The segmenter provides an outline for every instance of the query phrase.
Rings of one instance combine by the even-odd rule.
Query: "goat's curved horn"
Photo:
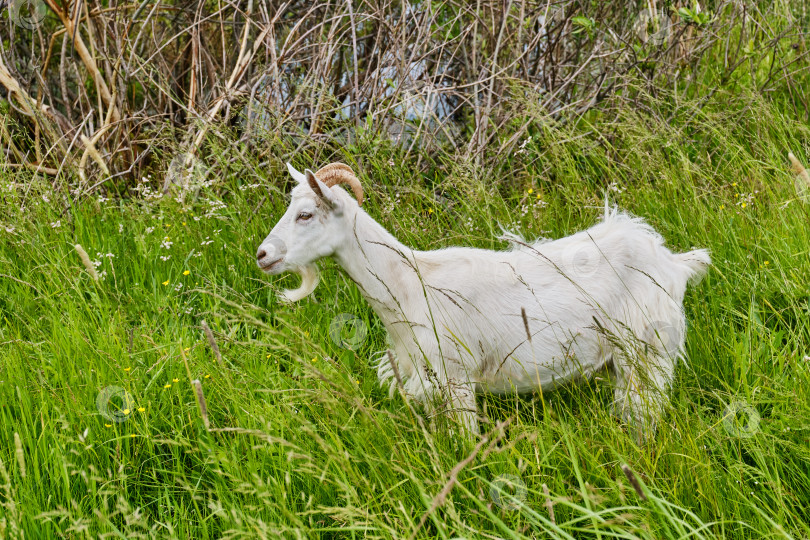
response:
[[[359,206],[363,204],[364,194],[363,189],[358,178],[350,167],[342,163],[336,162],[325,166],[317,171],[315,175],[317,178],[329,187],[341,184],[346,184],[350,186],[357,200]]]

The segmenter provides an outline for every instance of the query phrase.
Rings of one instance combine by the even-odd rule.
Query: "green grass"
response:
[[[323,147],[293,160],[303,166],[339,158],[355,165],[367,190],[367,210],[404,242],[422,249],[459,244],[504,248],[495,238],[501,224],[525,235],[559,237],[595,223],[602,211],[605,194],[622,208],[647,219],[676,251],[705,246],[713,252],[714,268],[687,296],[689,364],[680,366],[667,415],[655,438],[643,447],[609,414],[610,383],[598,381],[541,396],[479,399],[491,422],[510,421],[483,443],[451,436],[445,426],[433,426],[398,396],[391,399],[377,385],[369,357],[386,346],[385,331],[354,285],[328,260],[315,296],[291,307],[278,303],[276,291],[297,284],[296,276],[266,277],[254,266],[255,249],[284,210],[289,183],[281,165],[289,147],[280,141],[271,167],[232,159],[244,148],[210,147],[206,161],[217,181],[184,205],[170,199],[87,200],[68,208],[44,181],[0,172],[0,288],[0,538],[94,538],[98,536],[204,538],[268,537],[389,538],[806,538],[810,535],[810,286],[810,206],[797,199],[786,157],[788,150],[810,162],[810,129],[761,99],[748,97],[744,107],[669,105],[674,121],[658,122],[628,112],[622,119],[537,129],[521,154],[496,158],[482,170],[450,154],[438,156],[415,177],[416,159],[369,137],[342,149]],[[342,349],[329,336],[330,321],[344,312],[363,320],[369,333],[357,350]],[[526,485],[526,498],[516,510],[495,505],[490,490],[502,474],[516,475]],[[97,408],[97,396],[107,387],[124,388],[133,406],[120,424],[106,419]],[[728,404],[743,402],[761,418],[748,438],[722,421]],[[182,356],[187,356],[191,377],[202,380],[212,431],[206,432]],[[94,283],[72,245],[82,244],[105,276]],[[213,327],[224,360],[215,361],[199,324],[203,319]],[[620,468],[625,463],[636,473],[646,498],[639,497]],[[549,519],[543,485],[551,492],[556,524]],[[455,483],[443,498],[453,468],[462,463]],[[123,405],[118,396],[107,405],[112,412]]]

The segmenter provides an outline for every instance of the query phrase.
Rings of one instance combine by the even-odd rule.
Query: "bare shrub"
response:
[[[176,151],[191,159],[199,156],[212,133],[227,125],[263,160],[267,139],[284,139],[301,151],[312,143],[352,141],[360,132],[388,136],[407,153],[445,148],[478,164],[489,155],[516,151],[533,124],[574,120],[596,107],[627,106],[644,109],[647,99],[662,90],[711,99],[719,84],[737,78],[763,94],[776,85],[790,86],[797,115],[807,115],[807,54],[800,29],[807,24],[800,5],[751,1],[710,2],[701,9],[690,3],[492,0],[322,2],[237,0],[232,2],[91,2],[43,0],[46,11],[0,19],[0,31],[9,36],[0,52],[0,78],[4,167],[25,168],[56,177],[64,170],[72,172],[54,185],[79,197],[102,187],[122,191],[148,171],[164,171]]]

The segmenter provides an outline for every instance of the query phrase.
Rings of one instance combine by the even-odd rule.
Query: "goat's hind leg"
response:
[[[613,411],[622,421],[628,424],[639,442],[643,442],[653,435],[668,399],[668,392],[672,379],[672,374],[652,375],[649,367],[640,368],[626,365],[620,369],[615,369],[616,378]]]
[[[613,369],[615,376],[615,398],[612,411],[629,425],[639,441],[643,442],[654,434],[658,422],[669,399],[669,393],[674,377],[675,368],[683,340],[681,332],[674,333],[670,328],[666,336],[652,326],[645,328],[648,340],[631,342],[624,350],[614,352]]]

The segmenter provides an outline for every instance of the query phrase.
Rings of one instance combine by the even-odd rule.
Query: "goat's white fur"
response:
[[[393,339],[393,356],[406,393],[431,407],[440,401],[450,405],[466,428],[478,432],[475,391],[526,392],[551,389],[562,383],[590,375],[607,366],[615,375],[615,410],[625,420],[634,421],[641,434],[649,434],[664,405],[678,359],[683,357],[686,323],[682,307],[686,286],[702,277],[711,261],[706,249],[676,255],[664,246],[662,239],[644,220],[606,208],[604,219],[589,229],[561,239],[527,242],[515,235],[505,235],[512,245],[506,252],[454,247],[433,251],[416,251],[402,244],[363,210],[344,189],[320,185],[324,201],[307,184],[307,176],[289,167],[299,184],[293,191],[290,207],[259,248],[259,264],[269,273],[312,271],[316,260],[331,255],[360,289]],[[394,389],[394,371],[385,353],[378,365],[378,380]],[[262,258],[263,248],[280,240],[287,244],[284,259],[272,264],[271,257]],[[298,300],[315,289],[317,272],[296,293],[285,292],[288,299]],[[308,212],[313,216],[306,222],[298,222]],[[522,315],[522,308],[526,314],[530,339]]]

